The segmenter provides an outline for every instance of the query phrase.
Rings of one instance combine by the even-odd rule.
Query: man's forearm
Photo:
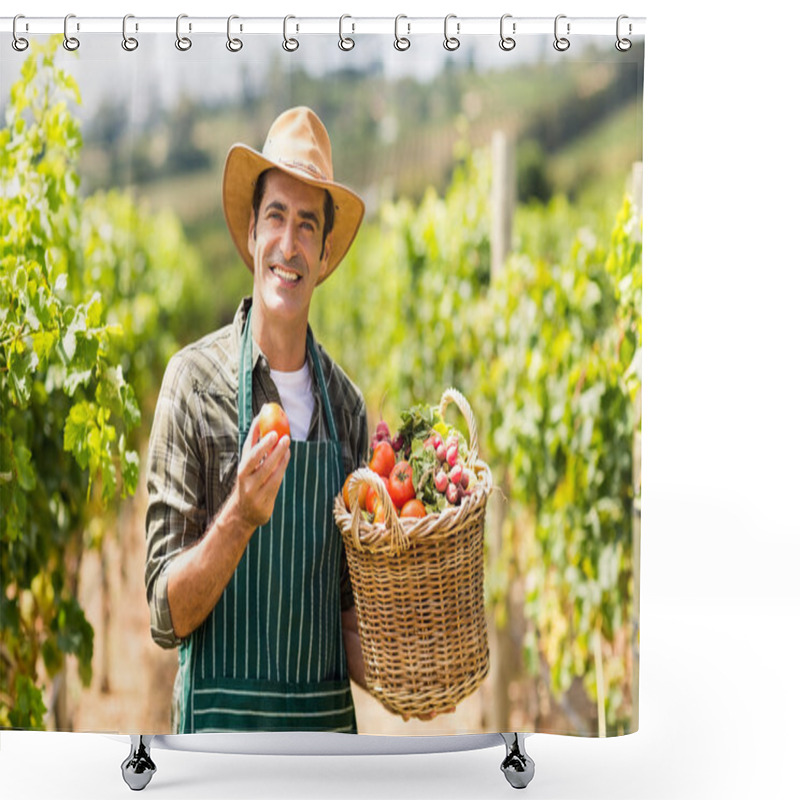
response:
[[[186,637],[202,623],[213,609],[232,576],[254,531],[270,519],[274,505],[290,456],[290,438],[285,435],[279,439],[274,431],[257,440],[257,429],[255,421],[250,430],[240,461],[236,484],[232,493],[200,542],[179,555],[168,567],[167,580],[167,595],[174,634],[180,638]]]
[[[175,635],[183,639],[197,628],[212,611],[230,580],[242,556],[254,529],[237,516],[232,498],[229,498],[203,537],[199,542],[176,557],[169,567],[167,583],[167,595]]]

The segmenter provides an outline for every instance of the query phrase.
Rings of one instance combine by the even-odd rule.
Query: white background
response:
[[[619,2],[505,3],[406,0],[394,7],[350,0],[342,7],[298,0],[279,4],[133,0],[129,3],[31,0],[4,5],[3,15],[56,16],[175,16],[181,12],[199,16],[340,16],[442,16],[556,16],[646,16],[644,200],[645,340],[640,733],[619,739],[588,740],[537,734],[527,741],[538,771],[527,793],[538,798],[796,798],[800,708],[798,668],[800,525],[796,508],[800,441],[796,308],[800,289],[797,222],[798,144],[795,44],[800,28],[796,6],[765,2],[735,11],[727,4]],[[153,751],[159,770],[146,792],[153,798],[290,797],[317,798],[508,798],[512,793],[498,769],[504,750],[499,747],[468,753],[409,756],[298,757],[204,755]],[[130,797],[118,771],[128,745],[101,736],[3,732],[0,753],[0,792],[4,800],[26,797],[93,798]]]

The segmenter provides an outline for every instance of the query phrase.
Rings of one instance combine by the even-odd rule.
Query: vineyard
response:
[[[311,324],[351,375],[370,376],[365,385],[369,407],[396,427],[399,411],[423,400],[435,401],[444,387],[454,385],[470,399],[482,437],[479,448],[503,493],[488,539],[488,603],[500,643],[500,654],[512,674],[503,673],[496,689],[536,676],[556,698],[563,699],[577,678],[594,702],[600,695],[606,729],[625,731],[631,716],[633,566],[632,562],[633,448],[636,398],[640,388],[641,314],[641,269],[640,218],[627,197],[609,222],[601,211],[576,210],[559,197],[547,204],[517,210],[512,249],[500,274],[491,276],[490,218],[491,176],[488,152],[468,150],[444,198],[430,192],[418,206],[402,202],[385,205],[377,223],[361,233],[339,279],[321,287]]]
[[[638,630],[634,605],[634,437],[641,424],[641,208],[616,179],[576,200],[556,191],[546,198],[531,196],[513,210],[509,252],[492,268],[492,154],[462,131],[453,146],[456,157],[444,188],[429,188],[417,197],[392,197],[380,204],[336,274],[314,294],[311,323],[315,334],[365,393],[372,429],[381,416],[396,430],[401,409],[436,400],[451,384],[466,396],[475,412],[481,457],[490,465],[498,489],[491,501],[486,533],[487,597],[492,654],[489,683],[469,706],[469,718],[492,730],[553,728],[584,735],[614,735],[635,729],[633,677]],[[0,138],[0,508],[0,727],[62,728],[70,714],[45,700],[69,663],[87,687],[98,664],[92,622],[79,602],[79,576],[109,548],[119,554],[132,511],[154,403],[167,360],[180,345],[215,327],[209,267],[173,212],[149,210],[128,191],[80,188],[82,133],[71,107],[80,102],[79,85],[55,61],[58,36],[49,45],[35,45],[12,89]],[[104,582],[120,580],[119,571],[143,576],[143,563],[115,557]],[[470,724],[456,712],[454,726]]]

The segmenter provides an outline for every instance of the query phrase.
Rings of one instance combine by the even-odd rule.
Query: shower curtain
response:
[[[246,730],[277,730],[276,711],[249,722],[267,689],[244,690],[235,664],[250,665],[250,647],[317,655],[307,637],[326,638],[358,734],[437,735],[516,730],[613,737],[638,730],[638,569],[640,534],[643,38],[610,19],[609,33],[577,35],[556,19],[551,34],[528,34],[510,17],[497,20],[499,36],[470,35],[467,20],[442,19],[440,33],[420,33],[398,16],[390,33],[366,33],[343,17],[336,32],[305,33],[301,20],[283,19],[282,33],[251,33],[234,18],[212,33],[179,18],[172,33],[140,31],[133,16],[115,33],[81,33],[66,20],[64,35],[25,34],[21,19],[0,53],[0,295],[0,728],[151,733],[183,732],[200,696],[199,669],[222,676],[222,695],[244,697],[230,715]],[[209,422],[216,410],[236,428],[244,319],[265,285],[245,260],[257,234],[222,188],[232,146],[274,167],[306,187],[339,186],[363,202],[363,218],[337,200],[330,236],[338,261],[309,291],[309,438],[338,442],[330,498],[356,469],[379,471],[380,444],[390,444],[391,468],[404,461],[421,518],[398,524],[423,531],[372,567],[353,528],[388,540],[403,512],[392,479],[382,522],[374,501],[346,492],[321,511],[328,591],[304,601],[310,558],[290,534],[255,536],[219,597],[240,599],[221,617],[216,647],[202,644],[206,615],[190,633],[177,632],[168,585],[177,559],[210,530],[244,459]],[[331,143],[330,175],[306,128],[281,134],[286,112],[321,122]],[[450,687],[467,674],[466,687],[441,704],[415,705],[429,679]],[[283,578],[287,601],[278,613],[252,598],[250,578],[268,595]],[[283,716],[297,714],[297,685],[279,674]],[[351,416],[329,374],[336,369],[363,407]],[[302,699],[308,729],[329,709],[316,693]],[[413,672],[443,641],[448,647],[428,679]],[[293,446],[290,460],[316,471],[317,450]],[[466,402],[438,417],[439,402],[452,386]],[[309,483],[287,483],[281,503],[312,495]],[[387,695],[393,666],[410,705],[402,706]],[[414,574],[401,570],[399,550],[420,553]],[[289,384],[275,396],[268,366],[264,394],[288,406]],[[355,634],[366,674],[364,679],[344,639]],[[409,625],[433,616],[425,636],[403,637]],[[425,551],[426,539],[448,540],[453,560],[442,566],[444,543]],[[297,217],[296,238],[315,226],[324,221]],[[217,360],[213,371],[186,357],[192,351]],[[186,365],[185,394],[176,395],[178,365]],[[299,571],[269,571],[293,558]],[[469,536],[475,560],[462,572]],[[255,543],[276,551],[256,559]],[[392,586],[376,589],[379,568]],[[474,505],[477,523],[460,524]]]

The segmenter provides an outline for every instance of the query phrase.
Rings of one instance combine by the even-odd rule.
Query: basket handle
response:
[[[359,551],[363,549],[358,533],[361,516],[361,510],[358,504],[358,495],[360,486],[365,483],[376,491],[385,509],[385,523],[390,535],[390,546],[392,554],[396,555],[410,548],[410,540],[400,523],[393,503],[380,476],[369,468],[360,468],[354,471],[347,486],[349,504],[352,511],[352,517],[350,529],[354,545]]]
[[[444,390],[439,406],[439,414],[444,421],[445,411],[450,402],[454,402],[457,406],[467,421],[469,432],[469,447],[467,457],[467,466],[473,470],[477,459],[478,445],[477,426],[474,415],[470,406],[466,399],[459,391],[452,387]]]

